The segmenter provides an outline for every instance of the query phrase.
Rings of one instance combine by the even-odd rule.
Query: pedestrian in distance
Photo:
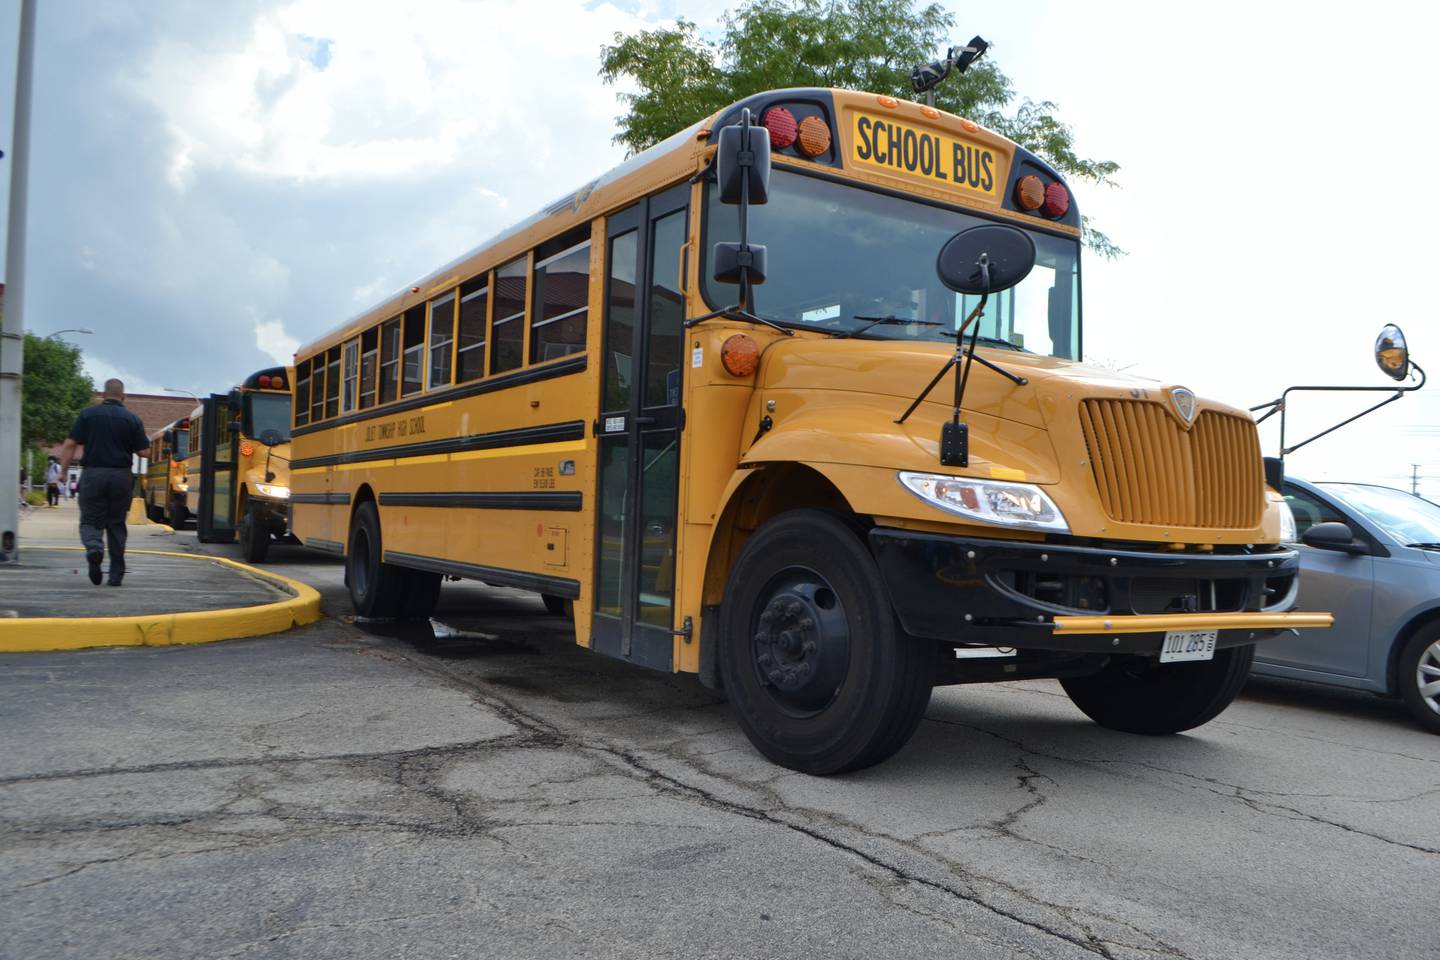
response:
[[[61,454],[61,474],[66,476],[77,445],[84,447],[83,468],[79,484],[80,537],[85,549],[91,583],[99,585],[102,579],[102,566],[107,540],[110,557],[108,585],[121,586],[125,570],[126,521],[132,494],[132,459],[134,454],[146,451],[150,446],[140,419],[123,406],[124,386],[122,381],[113,378],[105,381],[102,402],[87,408],[80,413],[64,443]]]
[[[47,503],[49,507],[57,507],[60,499],[60,486],[62,474],[58,458],[51,455],[47,466],[46,485]]]
[[[78,492],[78,481],[76,478],[72,477],[69,481],[68,485],[69,497],[71,499],[75,499]]]

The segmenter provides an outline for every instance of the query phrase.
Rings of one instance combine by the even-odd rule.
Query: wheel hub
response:
[[[1421,698],[1432,711],[1440,715],[1440,640],[1429,646],[1421,655],[1416,668],[1416,682]]]
[[[764,592],[753,634],[754,663],[761,681],[781,703],[811,711],[827,704],[843,680],[848,664],[849,642],[848,621],[831,588],[823,578],[809,571],[787,571]]]

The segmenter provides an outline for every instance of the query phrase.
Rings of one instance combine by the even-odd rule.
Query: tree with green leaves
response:
[[[24,377],[21,390],[21,440],[25,446],[58,442],[66,437],[78,413],[93,402],[95,390],[90,377],[84,373],[80,349],[55,338],[44,338],[26,333],[24,345]]]
[[[704,39],[695,23],[678,19],[674,27],[614,35],[614,44],[602,46],[601,77],[608,83],[631,80],[639,90],[618,94],[627,109],[614,140],[634,154],[733,102],[762,91],[788,87],[836,87],[913,98],[909,72],[915,65],[937,59],[953,38],[956,24],[952,14],[935,3],[919,7],[916,0],[751,0],[724,15],[719,42]],[[1033,151],[1071,179],[1112,186],[1118,163],[1081,157],[1075,152],[1073,132],[1058,116],[1056,103],[1021,98],[989,55],[958,76],[954,74],[934,91],[936,107],[982,124]],[[1085,240],[1092,250],[1110,259],[1124,252],[1085,219]]]

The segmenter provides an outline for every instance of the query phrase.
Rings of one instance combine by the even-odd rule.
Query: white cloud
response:
[[[124,383],[126,392],[132,394],[148,394],[167,395],[164,385],[145,376],[114,366],[105,359],[86,353],[83,358],[84,372],[90,376],[97,390],[101,388],[106,380],[117,377]]]
[[[274,319],[263,322],[256,321],[254,325],[255,343],[258,349],[269,357],[278,365],[289,365],[293,360],[294,354],[301,343],[298,339],[286,333],[283,322]]]

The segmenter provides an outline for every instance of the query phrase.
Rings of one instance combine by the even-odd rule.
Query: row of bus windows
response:
[[[295,381],[295,426],[314,423],[426,391],[432,391],[521,368],[527,363],[525,343],[527,290],[530,296],[528,364],[540,363],[585,350],[588,303],[590,247],[588,224],[537,247],[533,252],[473,278],[297,365]]]

